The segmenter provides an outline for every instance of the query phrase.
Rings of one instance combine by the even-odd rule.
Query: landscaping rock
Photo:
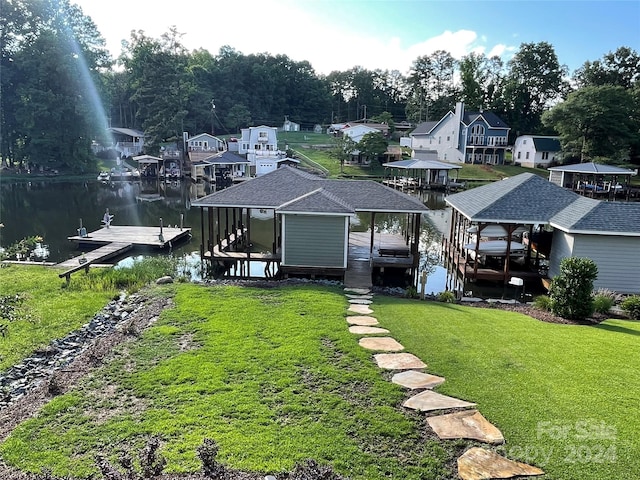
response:
[[[369,305],[373,303],[372,300],[367,299],[353,298],[349,298],[348,301],[350,304],[363,305]]]
[[[470,410],[426,418],[430,427],[433,429],[440,439],[456,439],[460,438],[476,440],[486,443],[497,445],[504,443],[504,438],[499,429],[492,424],[476,410]]]
[[[409,389],[430,389],[445,382],[445,378],[413,370],[408,370],[394,375],[391,380],[395,383]]]
[[[414,355],[409,353],[392,353],[388,354],[377,354],[373,356],[379,368],[394,370],[403,370],[421,368],[425,368],[428,366]]]
[[[351,304],[348,309],[349,312],[365,315],[367,315],[373,313],[373,310],[366,305],[363,305]]]
[[[369,350],[397,352],[398,351],[404,350],[404,346],[391,337],[367,337],[360,339],[359,344],[362,347]]]
[[[458,474],[462,480],[508,479],[518,476],[534,476],[543,475],[544,471],[538,468],[522,463],[513,461],[499,455],[489,450],[477,447],[473,447],[465,452],[457,461],[458,467]]]
[[[365,295],[345,294],[345,296],[349,299],[356,299],[371,300],[373,299],[373,295],[369,294]]]
[[[163,284],[169,284],[173,283],[173,278],[170,276],[165,276],[161,277],[156,280],[156,284],[160,285]]]
[[[354,326],[349,327],[349,332],[355,334],[359,334],[363,335],[370,334],[385,334],[390,333],[389,330],[382,328],[369,326],[352,325]],[[372,318],[371,316],[367,318]]]
[[[404,407],[422,411],[427,411],[464,408],[476,407],[476,404],[468,402],[462,400],[437,393],[430,390],[426,390],[410,398],[403,403]]]
[[[372,291],[371,290],[367,288],[353,288],[348,287],[344,288],[344,293],[348,293],[360,295],[364,295],[368,294]]]
[[[378,320],[373,317],[367,316],[349,316],[345,319],[350,325],[365,326],[374,326],[379,324]]]

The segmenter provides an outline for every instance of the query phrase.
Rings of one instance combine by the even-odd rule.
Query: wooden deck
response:
[[[162,233],[160,227],[129,226],[116,226],[112,225],[108,228],[105,227],[89,233],[85,237],[77,236],[68,237],[68,240],[82,244],[93,245],[102,245],[114,242],[127,243],[136,246],[144,246],[156,248],[165,248],[171,244],[187,237],[191,234],[191,228],[178,228],[162,227]]]

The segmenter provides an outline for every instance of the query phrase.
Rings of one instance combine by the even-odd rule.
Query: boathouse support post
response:
[[[221,242],[221,221],[220,208],[216,207],[217,224],[216,235],[216,242],[221,250],[222,247]]]
[[[277,250],[278,240],[277,236],[278,232],[277,224],[278,225],[277,217],[277,213],[275,209],[274,208],[273,215],[273,242],[272,253],[275,257]]]
[[[200,253],[201,259],[204,259],[204,243],[206,238],[205,234],[204,219],[204,208],[206,207],[201,207],[200,210],[200,218],[201,234],[201,238]]]
[[[374,246],[375,225],[375,216],[376,212],[371,212],[371,225],[370,246],[370,257],[373,252]]]
[[[250,271],[251,249],[251,209],[247,207],[247,232],[246,247],[245,245],[247,256],[247,277],[250,277]]]

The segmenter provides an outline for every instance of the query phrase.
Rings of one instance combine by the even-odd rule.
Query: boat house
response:
[[[514,276],[528,282],[552,279],[559,272],[561,259],[572,256],[590,258],[598,266],[598,276],[594,284],[594,288],[606,288],[622,293],[640,293],[640,257],[637,253],[640,249],[640,203],[626,202],[610,202],[582,196],[531,173],[524,173],[507,179],[448,196],[445,200],[452,208],[449,237],[445,242],[446,259],[454,265],[463,278],[471,280],[496,280],[508,283]]]
[[[366,270],[368,277],[362,281],[371,286],[371,270],[381,273],[385,270],[397,269],[414,278],[419,261],[418,246],[421,216],[427,209],[419,200],[373,181],[366,180],[332,180],[319,177],[296,168],[285,166],[271,172],[209,195],[193,202],[193,206],[200,207],[202,236],[201,255],[214,266],[225,266],[241,277],[249,277],[249,261],[265,262],[265,276],[285,276],[293,275],[338,277],[343,279],[352,272]],[[371,217],[371,225],[375,225],[375,215],[380,212],[402,214],[405,222],[403,235],[390,236],[372,229],[368,232],[350,232],[351,220],[359,212],[368,212]],[[256,252],[251,250],[251,210],[272,219],[272,245],[270,252]]]

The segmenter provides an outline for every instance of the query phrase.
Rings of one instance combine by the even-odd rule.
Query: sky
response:
[[[481,52],[489,56],[499,55],[507,62],[523,43],[549,42],[554,48],[560,62],[572,72],[586,61],[596,60],[621,46],[628,46],[640,52],[640,0],[535,0],[477,0],[473,1],[441,0],[181,0],[71,0],[93,19],[114,59],[121,53],[121,41],[128,39],[132,30],[143,30],[147,36],[158,38],[173,25],[183,35],[182,42],[190,51],[201,47],[216,55],[221,46],[227,45],[244,54],[259,53],[284,54],[296,61],[308,60],[319,75],[360,66],[368,69],[397,70],[406,75],[415,59],[441,49],[449,51],[457,59],[471,52]]]

